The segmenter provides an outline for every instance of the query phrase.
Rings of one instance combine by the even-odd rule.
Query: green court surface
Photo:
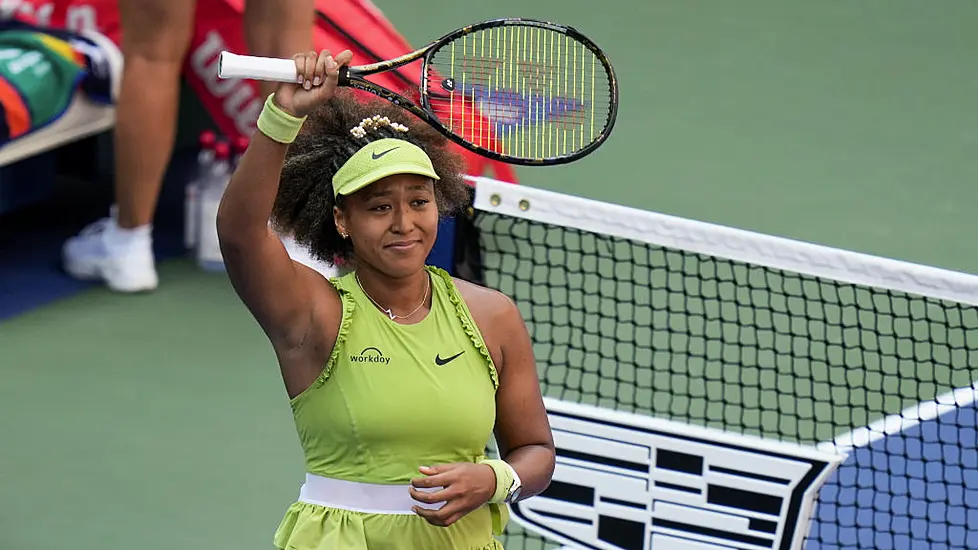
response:
[[[621,78],[621,110],[615,134],[602,149],[577,164],[556,168],[518,169],[522,184],[916,262],[978,273],[974,208],[978,201],[978,84],[973,59],[978,47],[978,2],[946,0],[939,5],[908,0],[827,1],[823,2],[666,0],[650,1],[519,0],[432,2],[379,0],[377,4],[413,44],[420,45],[460,25],[485,18],[516,15],[555,20],[578,27],[607,50]],[[297,494],[303,466],[274,357],[263,336],[222,276],[201,273],[187,260],[162,265],[160,291],[149,296],[119,296],[97,289],[0,324],[0,548],[22,550],[267,549],[282,513]],[[747,416],[743,422],[809,441],[831,438],[837,426],[874,420],[834,409],[819,429],[818,384],[875,386],[877,391],[851,396],[854,411],[873,406],[893,413],[909,403],[883,400],[888,387],[873,380],[822,380],[812,374],[808,389],[793,385],[788,400],[811,403],[807,425],[780,426],[778,418]],[[902,394],[938,394],[971,381],[973,373],[937,371],[917,389],[900,388]],[[695,379],[706,364],[674,367],[688,376],[666,393],[691,393],[695,384],[745,384],[744,379]],[[637,380],[647,373],[611,373],[615,366],[604,360],[583,365],[599,381],[627,375]],[[692,411],[658,390],[657,403]],[[762,392],[737,399],[782,400],[785,396]],[[677,349],[694,345],[668,340]]]
[[[259,329],[235,299],[228,283],[217,276],[203,276],[191,262],[168,262],[160,272],[166,283],[153,295],[130,297],[96,290],[30,313],[0,328],[4,383],[0,385],[0,442],[0,547],[13,549],[104,548],[269,548],[270,534],[289,499],[295,499],[302,463],[274,358]]]

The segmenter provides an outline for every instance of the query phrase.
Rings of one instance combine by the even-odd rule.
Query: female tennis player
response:
[[[325,51],[294,56],[302,84],[282,84],[266,101],[255,136],[231,180],[218,214],[218,230],[227,270],[236,292],[265,332],[276,352],[305,458],[306,477],[297,501],[289,507],[273,539],[280,549],[424,550],[501,549],[500,535],[508,517],[506,504],[540,493],[549,485],[555,464],[553,440],[539,386],[529,335],[517,306],[501,293],[451,278],[444,270],[425,265],[436,238],[439,216],[463,207],[466,193],[461,160],[448,151],[442,136],[388,102],[360,103],[349,91],[336,92],[338,68],[352,61],[348,51],[334,57]],[[327,261],[340,256],[355,266],[348,274],[329,280],[290,259],[268,220]],[[488,460],[483,453],[493,431],[503,460]]]

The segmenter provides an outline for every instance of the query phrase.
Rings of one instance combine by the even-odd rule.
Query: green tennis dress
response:
[[[351,273],[331,280],[342,301],[343,313],[337,340],[324,371],[312,385],[290,401],[308,475],[368,484],[408,486],[413,478],[422,477],[419,466],[463,462],[476,462],[482,459],[495,422],[495,393],[499,383],[492,359],[473,318],[447,271],[427,266],[432,292],[431,309],[422,321],[408,325],[397,324],[373,305]],[[433,526],[416,514],[372,513],[311,503],[300,499],[288,509],[274,536],[275,547],[285,550],[502,550],[502,544],[493,536],[501,534],[509,514],[505,505],[486,504],[448,527]]]

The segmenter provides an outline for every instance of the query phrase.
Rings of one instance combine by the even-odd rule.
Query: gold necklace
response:
[[[390,308],[386,308],[374,299],[364,288],[359,278],[357,273],[355,273],[355,278],[361,289],[371,302],[382,311],[387,314],[392,321],[396,319],[406,319],[411,317],[417,313],[423,306],[427,299],[430,286],[430,277],[426,277],[426,285],[422,300],[418,307],[409,314],[402,316],[395,315]]]

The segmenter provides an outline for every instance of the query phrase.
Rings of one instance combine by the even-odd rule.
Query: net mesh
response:
[[[956,548],[978,546],[978,455],[975,438],[977,423],[971,386],[978,369],[978,307],[905,292],[872,288],[576,229],[477,209],[474,214],[483,282],[513,298],[524,315],[533,341],[542,388],[546,396],[786,441],[822,444],[896,413],[887,426],[890,436],[874,430],[871,442],[852,450],[840,470],[822,488],[806,548]],[[508,550],[558,547],[510,522],[504,542]],[[933,417],[914,422],[914,410]]]

